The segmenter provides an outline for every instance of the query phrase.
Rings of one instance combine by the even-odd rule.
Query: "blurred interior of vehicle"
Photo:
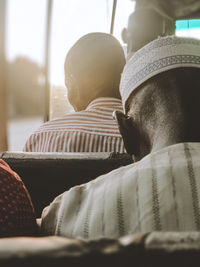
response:
[[[175,21],[177,36],[194,37],[200,40],[200,0],[72,0],[0,0],[0,148],[1,156],[20,176],[30,192],[39,219],[42,209],[59,194],[75,185],[87,182],[101,175],[119,167],[132,163],[132,159],[128,154],[102,153],[28,153],[20,152],[30,134],[34,131],[44,122],[73,111],[67,99],[67,90],[64,84],[64,61],[67,52],[76,40],[87,33],[100,31],[113,34],[122,44],[126,54],[126,47],[121,38],[121,30],[127,26],[128,17],[135,9],[149,6],[155,7]],[[164,233],[150,233],[145,235],[130,236],[117,240],[97,240],[93,241],[75,240],[69,240],[59,237],[24,237],[0,239],[0,266],[34,266],[57,266],[63,264],[67,266],[115,266],[134,266],[176,266],[199,266],[195,261],[200,259],[200,233],[172,233],[168,235]]]

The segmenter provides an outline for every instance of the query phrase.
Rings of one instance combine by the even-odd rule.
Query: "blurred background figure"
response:
[[[168,17],[157,10],[153,8],[149,7],[150,8],[139,8],[134,11],[129,17],[128,22],[128,26],[122,30],[122,39],[127,45],[127,59],[129,59],[133,54],[135,52],[139,49],[159,36],[173,35],[175,32],[175,22],[172,18]]]

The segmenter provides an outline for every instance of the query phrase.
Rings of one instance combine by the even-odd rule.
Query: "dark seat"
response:
[[[41,153],[5,152],[0,154],[0,157],[8,163],[12,169],[20,175],[30,194],[35,208],[37,217],[40,217],[43,208],[49,204],[55,197],[73,186],[87,182],[99,176],[119,167],[132,163],[132,159],[128,154],[108,153]]]
[[[200,258],[200,232],[184,232],[180,233],[172,232],[161,233],[157,232],[153,232],[149,234],[130,235],[119,239],[100,239],[92,241],[85,241],[76,239],[72,240],[66,238],[53,236],[47,237],[40,237],[30,238],[26,237],[12,238],[4,238],[0,239],[0,266],[4,266],[8,267],[13,266],[37,266],[60,267],[58,266],[81,267],[85,266],[92,267],[109,267],[126,266],[147,267],[151,266],[156,267],[169,267],[199,266]]]

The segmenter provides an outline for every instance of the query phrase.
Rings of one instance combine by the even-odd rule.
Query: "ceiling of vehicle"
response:
[[[132,1],[136,1],[136,8],[154,6],[160,9],[162,12],[175,19],[200,18],[200,0],[134,0]]]

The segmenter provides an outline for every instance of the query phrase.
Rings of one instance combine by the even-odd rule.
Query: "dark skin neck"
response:
[[[200,97],[199,82],[199,78],[195,79],[199,74],[199,69],[195,74],[196,76],[191,79],[190,75],[193,71],[181,71],[173,70],[172,74],[174,74],[175,78],[171,75],[169,80],[166,74],[160,76],[161,83],[150,82],[145,84],[142,89],[134,96],[132,98],[127,114],[131,119],[137,141],[135,143],[136,149],[134,154],[134,148],[132,153],[135,160],[138,160],[150,153],[171,145],[184,142],[200,142],[200,125],[199,121],[200,107],[199,101]],[[184,82],[184,74],[186,78]],[[191,87],[191,81],[193,82]]]
[[[148,146],[149,152],[153,152],[174,144],[185,142],[199,142],[200,140],[200,135],[197,135],[197,133],[194,128],[189,128],[189,123],[185,120],[184,119],[184,114],[180,113],[177,117],[176,114],[171,114],[170,118],[166,118],[165,116],[161,116],[159,121],[161,121],[155,126],[154,130],[153,128],[147,128],[146,131],[146,135],[148,136],[149,140]],[[144,153],[144,150],[143,152],[141,148],[141,152]]]
[[[148,154],[159,150],[171,145],[179,143],[188,142],[200,142],[200,126],[197,124],[192,125],[193,120],[190,118],[186,119],[184,112],[175,110],[174,112],[168,113],[168,117],[164,114],[159,114],[158,120],[153,121],[143,124],[139,123],[137,127],[138,135],[138,141],[137,141],[139,145],[137,149],[138,153],[134,155],[134,160],[139,160]]]
[[[200,138],[196,138],[193,130],[189,131],[185,129],[185,127],[182,122],[183,122],[183,115],[179,114],[178,121],[176,116],[171,115],[170,119],[165,116],[160,115],[159,121],[145,124],[143,125],[141,124],[136,127],[138,134],[137,145],[138,143],[137,152],[138,153],[134,153],[134,159],[139,160],[148,154],[159,150],[166,147],[174,144],[183,142],[200,141]]]

